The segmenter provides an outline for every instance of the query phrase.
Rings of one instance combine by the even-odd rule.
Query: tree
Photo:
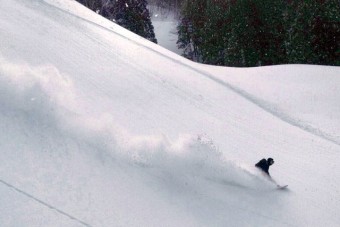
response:
[[[195,61],[201,62],[202,58],[202,53],[200,49],[202,45],[201,44],[204,38],[204,27],[207,19],[205,10],[206,8],[206,0],[187,0],[183,3],[182,16],[178,28],[178,35],[179,37],[177,43],[179,48],[183,49],[184,51],[183,55]]]
[[[246,67],[268,65],[294,63],[334,65],[340,65],[340,5],[338,0],[291,0],[285,1],[277,0],[187,0],[183,6],[181,19],[178,29],[179,37],[178,41],[179,47],[184,49],[184,56],[197,61],[210,64]]]
[[[290,1],[288,5],[285,19],[286,43],[286,52],[289,63],[304,63],[313,64],[336,65],[340,65],[340,6],[338,0],[315,0],[313,1]]]
[[[310,32],[311,45],[313,54],[312,62],[315,64],[319,64],[340,65],[340,5],[339,1],[335,0],[326,0],[322,1],[318,0],[320,1],[316,1],[315,7],[315,13],[311,19],[312,20]]]
[[[202,55],[202,59],[204,63],[216,65],[225,65],[225,60],[227,48],[229,41],[227,38],[227,35],[230,31],[228,24],[230,23],[230,5],[228,1],[222,0],[216,0],[212,1],[207,1],[206,12],[206,17],[207,19],[204,25],[202,35],[203,33],[201,49]]]
[[[96,12],[99,12],[97,11],[101,10],[102,6],[102,0],[77,0],[77,1],[85,6],[90,9]]]
[[[149,40],[153,42],[158,43],[155,37],[154,28],[152,24],[146,0],[114,0],[107,3],[101,12],[102,15],[114,21],[121,26]]]

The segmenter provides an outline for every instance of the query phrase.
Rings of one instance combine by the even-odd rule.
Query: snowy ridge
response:
[[[337,129],[340,123],[336,119],[340,108],[335,104],[339,98],[336,91],[337,84],[340,84],[340,78],[338,75],[339,67],[333,67],[305,65],[282,65],[280,66],[273,66],[261,67],[261,70],[255,68],[226,70],[222,67],[210,67],[211,73],[213,74],[212,79],[216,79],[220,83],[225,84],[231,89],[245,97],[250,101],[271,113],[286,122],[339,145],[340,134]],[[322,124],[324,120],[329,120],[332,125]],[[230,77],[232,71],[240,76],[238,77]],[[324,115],[323,119],[319,121],[319,117],[313,115]],[[300,93],[289,93],[293,88]],[[307,116],[306,112],[315,117],[313,119]],[[319,85],[319,89],[315,87],[315,83]],[[259,78],[254,81],[254,76]],[[259,72],[262,76],[256,76]],[[295,108],[294,112],[289,109]],[[265,95],[265,99],[260,97]],[[203,71],[205,69],[200,66]]]
[[[283,111],[274,107],[273,104],[271,104],[254,96],[247,92],[241,89],[216,78],[208,74],[204,75],[215,81],[235,92],[254,104],[263,109],[274,116],[287,123],[299,128],[312,134],[320,137],[333,143],[337,145],[340,145],[339,136],[335,136],[323,131],[318,128],[314,127],[313,126],[303,122],[287,114]]]

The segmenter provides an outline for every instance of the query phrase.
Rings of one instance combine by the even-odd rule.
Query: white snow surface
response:
[[[3,0],[0,5],[0,164],[0,226],[7,226],[232,226],[338,226],[340,222],[340,132],[340,67],[290,65],[242,69],[206,66],[191,62],[118,26],[71,0]],[[280,190],[255,169],[254,165],[260,158],[274,157],[275,163],[269,171],[278,184],[288,184],[288,190]]]

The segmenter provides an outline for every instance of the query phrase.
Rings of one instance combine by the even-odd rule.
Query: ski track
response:
[[[42,205],[44,205],[43,206],[55,211],[60,214],[72,220],[77,222],[82,225],[88,227],[92,227],[92,226],[85,222],[59,209],[47,203],[24,191],[5,181],[0,179],[0,183],[1,183],[7,187],[14,190],[19,193],[25,196]]]
[[[196,68],[180,60],[171,57],[141,43],[116,32],[111,29],[79,16],[73,14],[69,12],[43,0],[43,3],[53,8],[90,24],[115,34],[116,35],[130,41],[138,46],[148,50],[175,63],[179,64],[207,78],[215,82],[237,94],[253,104],[258,107],[280,120],[300,129],[313,135],[328,141],[339,146],[340,146],[340,142],[335,138],[327,133],[323,132],[323,131],[310,125],[301,123],[301,121],[290,116],[284,113],[277,110],[272,106],[241,89],[213,76],[212,74],[202,70]]]

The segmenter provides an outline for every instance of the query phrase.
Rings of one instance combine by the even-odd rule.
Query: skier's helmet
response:
[[[274,164],[274,162],[273,158],[268,158],[267,161],[268,164],[270,165]]]

